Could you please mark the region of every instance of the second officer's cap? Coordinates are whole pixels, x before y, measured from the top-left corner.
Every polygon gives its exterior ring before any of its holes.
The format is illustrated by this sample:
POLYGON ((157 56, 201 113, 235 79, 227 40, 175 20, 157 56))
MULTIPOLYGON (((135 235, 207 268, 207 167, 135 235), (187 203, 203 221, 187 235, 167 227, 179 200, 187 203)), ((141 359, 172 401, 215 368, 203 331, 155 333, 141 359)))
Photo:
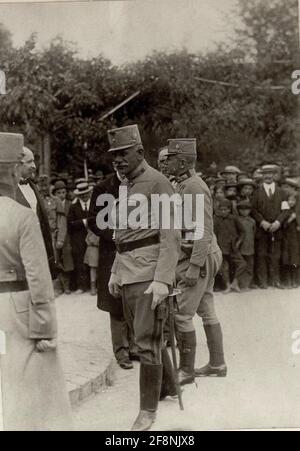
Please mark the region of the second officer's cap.
POLYGON ((196 138, 191 138, 189 139, 172 139, 168 140, 168 154, 166 155, 174 155, 193 156, 197 156, 196 138))

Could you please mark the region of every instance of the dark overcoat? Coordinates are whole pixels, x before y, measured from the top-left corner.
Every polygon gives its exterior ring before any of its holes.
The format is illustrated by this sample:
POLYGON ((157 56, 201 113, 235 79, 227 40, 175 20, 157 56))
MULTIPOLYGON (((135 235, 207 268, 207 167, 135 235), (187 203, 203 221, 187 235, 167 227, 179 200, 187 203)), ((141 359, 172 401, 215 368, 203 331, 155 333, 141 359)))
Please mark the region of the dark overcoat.
POLYGON ((69 211, 67 219, 68 223, 68 231, 70 238, 72 251, 74 262, 81 262, 83 263, 86 250, 87 246, 86 241, 87 233, 87 229, 85 225, 83 220, 86 219, 86 212, 82 209, 81 204, 79 200, 78 200, 70 205, 69 211))
MULTIPOLYGON (((31 181, 28 182, 34 192, 37 200, 37 215, 38 217, 47 254, 49 266, 52 278, 52 280, 56 278, 58 273, 56 264, 52 242, 52 237, 49 223, 46 208, 45 210, 44 202, 42 198, 39 193, 38 189, 35 184, 31 181)), ((30 208, 30 206, 19 187, 17 188, 16 199, 17 202, 25 207, 30 208)))
MULTIPOLYGON (((61 261, 63 268, 64 272, 70 272, 74 270, 74 264, 73 260, 71 242, 69 233, 67 232, 63 247, 61 253, 61 261)), ((68 218, 68 216, 72 202, 68 200, 66 200, 64 205, 66 218, 68 218)))
POLYGON ((282 226, 289 216, 289 210, 283 209, 283 203, 287 201, 287 197, 283 190, 277 186, 275 192, 273 196, 269 198, 266 193, 263 186, 256 190, 253 196, 252 201, 252 215, 255 220, 257 224, 257 228, 256 237, 257 240, 269 240, 270 234, 264 231, 260 225, 264 219, 270 223, 274 223, 275 221, 279 221, 282 227, 273 235, 276 241, 282 240, 283 236, 283 230, 282 226))
POLYGON ((96 205, 97 197, 102 194, 112 194, 117 200, 120 182, 117 176, 114 174, 109 176, 103 181, 97 184, 93 192, 91 200, 88 223, 90 230, 95 234, 100 237, 98 273, 98 299, 97 304, 99 309, 113 314, 117 316, 123 316, 123 308, 121 299, 116 299, 111 296, 108 290, 108 284, 111 273, 111 268, 113 264, 116 252, 115 245, 113 239, 113 231, 108 229, 104 230, 100 230, 97 226, 96 221, 97 216, 101 209, 102 208, 96 205))

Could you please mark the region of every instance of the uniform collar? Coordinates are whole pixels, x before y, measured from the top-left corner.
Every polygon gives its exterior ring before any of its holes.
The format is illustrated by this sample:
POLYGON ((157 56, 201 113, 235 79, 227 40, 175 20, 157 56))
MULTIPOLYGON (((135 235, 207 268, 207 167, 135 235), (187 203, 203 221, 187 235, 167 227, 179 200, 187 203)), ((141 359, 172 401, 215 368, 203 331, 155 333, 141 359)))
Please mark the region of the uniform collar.
POLYGON ((176 182, 180 184, 181 183, 190 178, 196 175, 196 173, 195 169, 190 169, 185 172, 185 173, 178 176, 176 176, 176 182))
POLYGON ((135 180, 143 174, 144 174, 149 167, 148 162, 147 164, 146 160, 143 160, 139 166, 129 174, 126 175, 127 178, 129 182, 133 182, 135 180))

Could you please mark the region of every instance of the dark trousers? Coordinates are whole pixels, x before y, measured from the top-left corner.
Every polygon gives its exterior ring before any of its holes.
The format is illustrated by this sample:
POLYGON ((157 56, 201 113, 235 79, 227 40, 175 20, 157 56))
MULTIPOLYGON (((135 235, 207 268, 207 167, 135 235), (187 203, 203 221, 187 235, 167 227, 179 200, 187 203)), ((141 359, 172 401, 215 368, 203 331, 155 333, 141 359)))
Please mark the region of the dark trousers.
POLYGON ((163 319, 156 308, 155 312, 151 309, 152 299, 152 295, 148 295, 144 294, 151 281, 143 282, 125 285, 123 285, 122 290, 123 309, 126 320, 133 332, 139 356, 142 364, 158 365, 162 363, 161 358, 161 354, 163 342, 163 328, 167 313, 166 311, 163 319))
POLYGON ((240 252, 236 252, 229 255, 223 255, 223 260, 221 268, 219 272, 223 281, 227 285, 229 285, 231 280, 231 272, 233 269, 233 278, 238 280, 240 282, 246 271, 247 265, 245 261, 240 252))
POLYGON ((111 335, 113 350, 115 357, 118 362, 121 362, 129 359, 129 352, 136 353, 135 347, 134 338, 132 331, 130 331, 128 324, 124 317, 120 316, 114 315, 110 313, 110 319, 111 335))
POLYGON ((240 280, 240 288, 244 289, 248 289, 253 281, 254 275, 254 255, 248 256, 250 255, 243 255, 243 258, 247 265, 243 275, 242 276, 240 280))
POLYGON ((84 263, 84 255, 81 253, 73 253, 74 269, 74 275, 77 287, 77 289, 81 289, 85 291, 89 289, 90 281, 90 274, 89 267, 85 264, 84 263))
POLYGON ((282 245, 282 240, 278 240, 272 241, 271 237, 265 237, 256 240, 256 275, 257 281, 260 287, 265 287, 269 285, 273 285, 279 283, 281 279, 280 274, 280 265, 282 245))

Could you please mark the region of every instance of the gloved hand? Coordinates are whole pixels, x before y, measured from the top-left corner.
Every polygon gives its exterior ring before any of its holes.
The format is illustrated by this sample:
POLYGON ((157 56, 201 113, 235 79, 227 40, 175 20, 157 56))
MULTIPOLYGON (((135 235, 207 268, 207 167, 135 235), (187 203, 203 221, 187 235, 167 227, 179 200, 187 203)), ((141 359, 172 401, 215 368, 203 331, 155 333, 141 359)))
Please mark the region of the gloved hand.
POLYGON ((185 278, 185 284, 190 287, 195 286, 200 276, 200 269, 202 269, 198 266, 190 263, 190 264, 186 273, 185 278))
POLYGON ((112 273, 108 284, 109 292, 113 297, 117 298, 121 297, 121 290, 120 281, 116 274, 112 273))
POLYGON ((275 221, 272 225, 271 223, 271 226, 269 230, 270 233, 276 233, 281 227, 281 223, 279 221, 275 221))
POLYGON ((260 225, 266 232, 269 231, 269 230, 271 226, 271 224, 267 221, 263 220, 260 225))
POLYGON ((56 339, 48 340, 43 340, 45 339, 37 341, 36 346, 37 353, 38 352, 42 352, 42 353, 46 352, 53 351, 57 348, 57 341, 56 339))
POLYGON ((161 282, 153 281, 149 286, 147 290, 143 293, 146 294, 153 294, 153 299, 151 307, 152 310, 156 310, 155 309, 162 301, 168 297, 169 293, 169 288, 167 284, 161 282))

